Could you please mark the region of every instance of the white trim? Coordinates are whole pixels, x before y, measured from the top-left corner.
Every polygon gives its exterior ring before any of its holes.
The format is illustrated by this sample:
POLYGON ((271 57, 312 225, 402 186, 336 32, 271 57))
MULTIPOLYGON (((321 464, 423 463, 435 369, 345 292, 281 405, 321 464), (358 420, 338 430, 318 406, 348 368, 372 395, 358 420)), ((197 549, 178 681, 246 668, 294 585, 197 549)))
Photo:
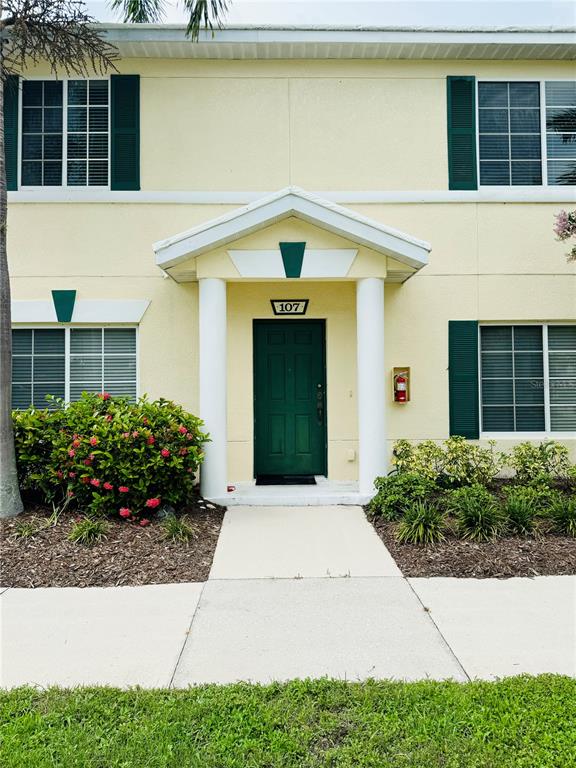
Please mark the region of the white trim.
POLYGON ((309 193, 297 187, 290 186, 246 206, 154 244, 157 265, 165 270, 182 262, 206 252, 225 245, 265 227, 290 217, 295 217, 370 248, 417 269, 427 265, 430 245, 407 234, 309 193))
MULTIPOLYGON (((521 190, 520 194, 524 198, 528 195, 530 190, 535 190, 538 198, 544 191, 546 196, 557 198, 548 190, 557 190, 560 186, 567 190, 572 190, 571 194, 560 195, 560 199, 550 200, 554 202, 574 203, 574 189, 573 185, 548 184, 547 126, 546 113, 546 98, 545 87, 548 82, 559 82, 570 83, 575 82, 576 78, 556 78, 552 77, 538 78, 513 78, 509 77, 503 77, 475 78, 476 102, 476 143, 477 175, 478 191, 487 191, 492 194, 497 190, 521 190), (512 186, 512 157, 511 146, 512 134, 510 126, 508 132, 509 144, 510 184, 497 186, 482 185, 480 179, 480 121, 479 84, 492 82, 509 83, 538 83, 539 87, 540 112, 541 178, 541 184, 525 186, 512 186)), ((524 199, 525 202, 540 202, 540 200, 532 200, 524 199)), ((513 192, 512 197, 516 198, 513 192)))
POLYGON ((576 431, 571 431, 559 432, 555 431, 545 432, 481 432, 479 440, 514 440, 519 441, 552 439, 561 441, 572 440, 576 438, 576 431))
MULTIPOLYGON (((546 203, 569 204, 573 202, 573 188, 559 185, 537 186, 496 187, 484 186, 474 191, 427 190, 363 190, 321 191, 312 193, 330 202, 342 204, 467 203, 546 203)), ((8 202, 12 204, 92 203, 107 204, 185 204, 208 205, 244 205, 252 203, 271 193, 266 191, 230 190, 213 191, 171 190, 114 191, 97 187, 85 188, 72 188, 47 187, 40 189, 29 188, 8 192, 8 202)))
MULTIPOLYGON (((139 323, 151 302, 147 299, 135 300, 79 300, 75 302, 71 323, 90 323, 94 324, 123 323, 139 323)), ((12 323, 56 323, 57 319, 53 302, 52 300, 11 300, 12 323)), ((62 327, 61 323, 58 327, 62 327)))
MULTIPOLYGON (((53 328, 64 331, 64 363, 65 367, 64 374, 65 378, 64 385, 65 389, 64 402, 68 404, 71 402, 70 396, 71 376, 71 348, 70 341, 71 331, 75 327, 70 324, 52 323, 40 325, 31 323, 18 324, 14 329, 28 329, 33 332, 53 328)), ((140 336, 138 324, 133 323, 122 325, 115 323, 110 324, 95 323, 88 325, 83 325, 82 328, 95 328, 101 331, 102 337, 102 353, 82 353, 94 357, 101 357, 103 361, 105 355, 121 356, 126 355, 131 357, 133 353, 104 353, 104 331, 113 328, 124 328, 129 327, 135 331, 135 400, 139 399, 141 395, 140 388, 140 349, 139 340, 140 336)), ((15 353, 15 357, 31 357, 31 381, 34 385, 34 364, 35 354, 21 354, 15 353)), ((101 390, 104 391, 104 363, 102 367, 101 390)))
MULTIPOLYGON (((483 412, 482 391, 482 368, 481 327, 504 327, 513 329, 514 326, 530 326, 542 328, 543 377, 545 430, 537 432, 525 432, 521 431, 507 432, 491 432, 480 430, 480 439, 517 439, 522 440, 551 439, 568 440, 576 438, 576 431, 552 431, 550 427, 551 423, 548 330, 550 326, 559 326, 575 325, 570 321, 506 321, 479 321, 478 326, 478 355, 479 361, 478 365, 479 391, 479 415, 480 425, 482 425, 483 412)), ((514 422, 516 422, 515 393, 515 360, 514 337, 512 343, 512 381, 514 422)))
MULTIPOLYGON (((305 248, 300 278, 315 278, 346 277, 357 254, 357 249, 311 249, 305 248)), ((242 278, 265 278, 282 279, 286 277, 280 249, 266 250, 237 250, 231 249, 227 252, 242 278)))
POLYGON ((89 77, 75 76, 58 76, 51 73, 44 75, 19 77, 18 88, 18 157, 17 180, 18 190, 11 194, 38 196, 44 199, 49 199, 53 196, 65 197, 69 194, 75 196, 79 193, 96 191, 101 194, 110 194, 111 164, 111 80, 110 75, 102 75, 89 77), (57 186, 43 186, 23 185, 21 179, 23 158, 22 153, 23 118, 23 80, 28 81, 59 81, 63 82, 62 95, 62 184, 57 186), (89 86, 87 86, 87 123, 86 136, 87 144, 86 165, 86 185, 68 185, 67 151, 68 137, 68 84, 70 80, 101 81, 108 81, 108 101, 107 105, 108 115, 107 133, 108 139, 108 151, 106 159, 108 167, 108 183, 104 185, 88 185, 89 167, 89 139, 90 135, 89 126, 89 86))

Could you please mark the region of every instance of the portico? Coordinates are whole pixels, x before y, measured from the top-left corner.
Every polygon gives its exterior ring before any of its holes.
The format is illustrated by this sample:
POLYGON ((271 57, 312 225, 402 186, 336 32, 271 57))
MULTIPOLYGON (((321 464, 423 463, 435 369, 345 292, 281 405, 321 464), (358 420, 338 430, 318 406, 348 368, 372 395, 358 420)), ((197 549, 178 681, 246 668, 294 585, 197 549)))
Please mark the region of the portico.
MULTIPOLYGON (((314 352, 295 351, 282 370, 292 370, 294 360, 305 369, 295 384, 286 379, 286 389, 297 388, 298 407, 275 415, 276 423, 285 425, 292 419, 296 425, 295 436, 289 425, 271 427, 271 451, 287 450, 288 443, 304 453, 315 429, 326 431, 327 479, 344 484, 361 496, 370 496, 375 477, 386 472, 386 407, 389 385, 384 344, 386 282, 402 283, 427 263, 429 244, 296 188, 290 187, 238 210, 155 244, 156 262, 176 282, 197 281, 199 309, 199 412, 211 437, 201 473, 202 494, 209 499, 226 500, 228 484, 251 481, 258 469, 254 460, 255 411, 253 322, 275 320, 271 302, 275 299, 310 299, 305 318, 326 324, 326 393, 306 362, 314 352), (317 410, 312 412, 305 403, 313 397, 317 410)), ((280 401, 285 373, 276 375, 271 398, 280 401)), ((281 333, 273 343, 282 344, 281 333)))

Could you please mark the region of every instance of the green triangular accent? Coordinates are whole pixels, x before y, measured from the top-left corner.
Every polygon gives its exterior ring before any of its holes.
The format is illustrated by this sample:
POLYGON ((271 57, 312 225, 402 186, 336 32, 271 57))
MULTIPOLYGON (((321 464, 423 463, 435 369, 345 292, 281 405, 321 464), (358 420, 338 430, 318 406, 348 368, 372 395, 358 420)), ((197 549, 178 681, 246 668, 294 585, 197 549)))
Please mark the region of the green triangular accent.
POLYGON ((280 242, 279 245, 281 252, 286 278, 299 278, 301 274, 304 254, 306 242, 280 242))
POLYGON ((76 296, 76 290, 52 290, 52 295, 55 311, 57 316, 58 322, 70 322, 72 318, 76 296))

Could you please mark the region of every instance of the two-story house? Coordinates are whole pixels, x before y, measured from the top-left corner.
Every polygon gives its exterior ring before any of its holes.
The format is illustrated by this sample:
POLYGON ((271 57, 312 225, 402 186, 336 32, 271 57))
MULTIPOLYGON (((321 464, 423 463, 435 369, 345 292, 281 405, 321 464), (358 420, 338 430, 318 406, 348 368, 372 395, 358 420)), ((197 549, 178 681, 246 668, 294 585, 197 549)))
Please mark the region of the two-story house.
POLYGON ((110 25, 106 34, 119 49, 118 73, 107 77, 55 79, 41 66, 8 85, 5 110, 9 185, 9 252, 13 287, 14 407, 45 406, 46 393, 74 401, 83 390, 174 399, 202 417, 211 436, 201 477, 205 496, 230 500, 229 485, 329 478, 326 486, 358 500, 370 496, 374 477, 386 472, 393 442, 399 438, 440 440, 455 434, 509 448, 520 440, 560 439, 576 455, 576 265, 565 260, 565 246, 553 240, 554 213, 574 206, 576 175, 576 45, 572 33, 559 31, 475 31, 228 28, 191 45, 180 26, 110 25))

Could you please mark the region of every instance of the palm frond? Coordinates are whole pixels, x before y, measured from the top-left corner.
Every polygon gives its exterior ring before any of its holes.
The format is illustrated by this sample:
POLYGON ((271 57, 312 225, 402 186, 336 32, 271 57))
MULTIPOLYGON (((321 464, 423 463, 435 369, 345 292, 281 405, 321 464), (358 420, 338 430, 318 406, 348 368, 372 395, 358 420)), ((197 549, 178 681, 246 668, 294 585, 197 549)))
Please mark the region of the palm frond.
POLYGON ((224 18, 229 6, 229 0, 183 0, 184 7, 189 11, 190 15, 187 28, 187 33, 192 41, 198 41, 201 28, 208 30, 214 31, 214 26, 221 27, 223 23, 224 18))
POLYGON ((129 23, 152 23, 159 22, 163 19, 165 11, 165 0, 112 0, 111 5, 112 10, 121 10, 123 14, 123 21, 129 23))

